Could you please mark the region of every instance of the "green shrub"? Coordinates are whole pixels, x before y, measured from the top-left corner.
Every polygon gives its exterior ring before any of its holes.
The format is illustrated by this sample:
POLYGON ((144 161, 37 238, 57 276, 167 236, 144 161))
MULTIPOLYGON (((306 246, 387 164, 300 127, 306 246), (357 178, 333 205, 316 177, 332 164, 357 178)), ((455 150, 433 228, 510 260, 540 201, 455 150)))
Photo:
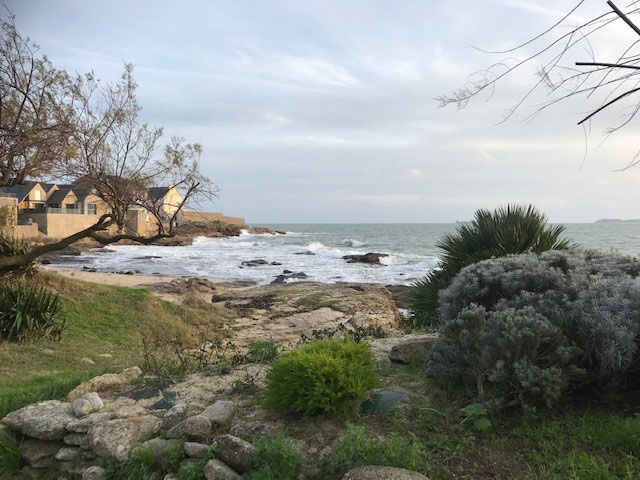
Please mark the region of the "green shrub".
POLYGON ((320 464, 318 478, 324 480, 338 480, 350 469, 362 465, 374 465, 389 466, 414 470, 419 470, 424 466, 425 454, 422 444, 414 437, 406 437, 399 434, 393 433, 386 437, 381 437, 369 428, 348 423, 345 437, 333 445, 329 453, 324 457, 320 464))
MULTIPOLYGON (((27 242, 21 239, 5 235, 0 233, 0 257, 8 257, 25 254, 29 253, 32 249, 31 245, 27 242)), ((13 276, 30 275, 35 273, 37 263, 35 260, 23 266, 13 273, 13 276)))
POLYGON ((599 396, 605 393, 636 393, 640 387, 637 376, 640 366, 640 261, 632 257, 594 252, 570 252, 550 251, 539 254, 512 255, 479 262, 463 269, 455 278, 449 287, 441 292, 439 312, 444 324, 428 361, 427 373, 443 384, 464 385, 476 393, 482 401, 492 403, 494 408, 525 404, 554 404, 564 395, 599 396))
POLYGON ((264 396, 264 403, 266 407, 278 409, 288 409, 312 415, 324 412, 332 414, 341 414, 354 407, 358 399, 378 384, 374 358, 371 352, 369 345, 355 342, 348 339, 326 339, 307 344, 284 354, 273 363, 266 377, 267 384, 264 396))
POLYGON ((65 327, 65 322, 62 316, 62 308, 58 295, 52 293, 43 288, 31 286, 23 282, 1 282, 0 287, 0 339, 4 340, 15 341, 29 340, 45 338, 52 339, 59 339, 65 327))
POLYGON ((302 454, 291 439, 280 432, 276 435, 264 437, 255 443, 256 450, 253 460, 255 467, 246 477, 251 480, 296 480, 302 461, 302 454))
POLYGON ((565 227, 547 225, 547 217, 532 206, 508 205, 492 212, 482 209, 477 211, 472 222, 460 225, 454 235, 446 235, 436 245, 443 250, 441 268, 429 274, 414 284, 407 295, 413 325, 417 327, 437 322, 438 293, 448 286, 459 271, 466 266, 487 259, 512 254, 531 252, 539 253, 548 250, 563 250, 574 246, 567 240, 559 239, 565 227))

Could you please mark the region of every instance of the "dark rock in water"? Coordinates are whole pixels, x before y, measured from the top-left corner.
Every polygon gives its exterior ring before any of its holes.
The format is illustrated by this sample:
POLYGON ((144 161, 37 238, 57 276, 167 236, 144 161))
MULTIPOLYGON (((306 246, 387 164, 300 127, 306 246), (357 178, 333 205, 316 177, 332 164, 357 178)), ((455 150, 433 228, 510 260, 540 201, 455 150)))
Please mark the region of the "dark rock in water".
POLYGON ((366 254, 360 254, 348 255, 341 257, 349 263, 361 263, 382 265, 379 258, 387 257, 390 255, 382 253, 368 253, 366 254))
POLYGON ((64 249, 56 252, 57 255, 62 256, 79 256, 81 255, 81 251, 72 247, 68 247, 64 249))
POLYGON ((95 272, 98 271, 94 268, 90 268, 85 266, 83 266, 82 270, 88 272, 95 272))
POLYGON ((263 259, 254 259, 256 260, 244 261, 242 263, 243 266, 253 267, 263 265, 268 265, 267 261, 263 259))
POLYGON ((41 262, 40 263, 44 265, 48 265, 52 263, 51 259, 47 258, 42 258, 41 262))
POLYGON ((408 309, 408 305, 406 296, 408 291, 410 287, 406 285, 386 285, 387 290, 390 292, 398 308, 408 309))
POLYGON ((282 284, 292 280, 303 280, 309 277, 303 272, 296 272, 298 273, 284 274, 278 275, 275 279, 271 284, 282 284))
POLYGON ((278 262, 273 261, 270 265, 276 266, 280 266, 283 264, 278 262))
POLYGON ((152 255, 147 255, 145 256, 140 256, 132 258, 132 260, 143 260, 160 259, 164 257, 160 256, 152 255))
POLYGON ((303 252, 299 252, 293 253, 296 255, 315 255, 315 253, 310 251, 305 251, 303 252))
POLYGON ((364 416, 387 412, 399 405, 406 398, 406 394, 400 392, 388 391, 378 391, 371 394, 370 398, 363 402, 360 407, 360 415, 364 416))
POLYGON ((294 273, 293 271, 286 269, 281 273, 285 274, 289 274, 294 273))

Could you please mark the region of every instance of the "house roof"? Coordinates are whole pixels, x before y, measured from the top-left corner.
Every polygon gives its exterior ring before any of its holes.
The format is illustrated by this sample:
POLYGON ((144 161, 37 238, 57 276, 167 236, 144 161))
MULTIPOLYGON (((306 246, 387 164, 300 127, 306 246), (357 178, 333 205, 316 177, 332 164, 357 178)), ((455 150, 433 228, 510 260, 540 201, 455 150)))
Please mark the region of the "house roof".
POLYGON ((33 188, 39 184, 39 182, 31 181, 26 183, 9 186, 0 188, 2 192, 16 197, 21 202, 27 197, 33 188))
POLYGON ((153 200, 157 200, 165 196, 167 193, 172 187, 168 186, 163 186, 165 187, 152 187, 148 189, 150 195, 153 200))
POLYGON ((47 200, 48 203, 62 203, 69 194, 71 193, 75 194, 73 190, 69 188, 60 188, 52 193, 47 200))

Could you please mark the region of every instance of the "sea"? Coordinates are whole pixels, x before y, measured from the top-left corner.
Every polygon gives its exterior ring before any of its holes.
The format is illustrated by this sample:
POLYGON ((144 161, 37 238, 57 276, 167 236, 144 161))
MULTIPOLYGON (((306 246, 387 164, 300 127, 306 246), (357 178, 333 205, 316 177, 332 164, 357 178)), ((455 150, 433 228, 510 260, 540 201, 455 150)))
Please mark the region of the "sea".
MULTIPOLYGON (((308 280, 326 282, 365 282, 407 285, 439 266, 440 253, 436 243, 444 235, 456 232, 457 224, 260 224, 270 229, 282 231, 286 234, 250 234, 245 232, 238 237, 224 238, 196 238, 191 246, 155 246, 111 245, 109 254, 96 251, 84 252, 81 256, 70 258, 69 267, 96 269, 100 271, 132 271, 144 274, 157 274, 181 276, 200 276, 216 281, 251 281, 261 285, 270 283, 285 270, 305 273, 308 280), (341 257, 353 254, 363 254, 370 252, 389 254, 381 259, 382 265, 348 263, 341 257), (269 265, 243 266, 242 261, 265 260, 269 265)), ((606 222, 608 223, 565 224, 564 236, 589 249, 598 249, 636 256, 640 255, 640 222, 606 222)))

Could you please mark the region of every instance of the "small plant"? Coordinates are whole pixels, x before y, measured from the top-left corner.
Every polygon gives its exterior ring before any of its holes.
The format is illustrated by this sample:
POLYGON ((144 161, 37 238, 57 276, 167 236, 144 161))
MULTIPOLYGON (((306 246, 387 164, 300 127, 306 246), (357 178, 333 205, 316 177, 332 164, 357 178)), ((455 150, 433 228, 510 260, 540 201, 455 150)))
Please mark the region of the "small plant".
POLYGON ((58 295, 52 293, 43 288, 35 287, 19 281, 0 282, 0 340, 17 341, 40 339, 59 339, 65 327, 65 322, 62 316, 62 307, 58 295))
POLYGON ((488 409, 486 405, 481 403, 473 403, 461 409, 461 412, 465 417, 461 424, 465 424, 469 421, 474 429, 480 432, 487 432, 492 426, 492 424, 488 417, 488 409))
POLYGON ((296 480, 302 461, 302 454, 295 445, 292 439, 287 437, 281 432, 272 436, 268 436, 261 439, 255 444, 256 450, 253 459, 254 469, 245 477, 250 480, 296 480))
POLYGON ((310 343, 319 340, 330 338, 344 338, 348 337, 357 343, 361 342, 364 338, 385 338, 388 334, 378 325, 362 326, 358 325, 354 326, 342 323, 335 327, 328 327, 321 329, 316 329, 312 330, 309 336, 302 334, 300 340, 300 344, 310 343))
POLYGON ((425 453, 423 445, 414 437, 406 437, 399 434, 393 433, 386 437, 381 437, 369 428, 348 423, 345 436, 342 440, 335 443, 331 448, 330 453, 323 457, 320 465, 318 478, 322 480, 330 480, 340 478, 350 469, 362 465, 373 465, 390 466, 412 470, 419 470, 423 467, 425 459, 425 453))
POLYGON ((368 344, 354 342, 348 339, 326 339, 307 344, 284 354, 273 363, 266 377, 267 386, 264 395, 264 406, 276 409, 289 409, 309 415, 318 414, 324 412, 332 414, 342 414, 354 407, 358 399, 377 385, 378 379, 375 368, 375 361, 368 344))
POLYGON ((155 460, 154 456, 151 451, 141 447, 137 447, 131 453, 130 457, 125 462, 119 462, 106 460, 101 463, 105 471, 103 475, 103 480, 137 480, 146 478, 150 478, 153 473, 162 471, 159 465, 155 460))
POLYGON ((282 351, 283 346, 272 340, 254 340, 249 343, 249 347, 245 357, 248 362, 253 363, 270 363, 278 357, 282 351))

